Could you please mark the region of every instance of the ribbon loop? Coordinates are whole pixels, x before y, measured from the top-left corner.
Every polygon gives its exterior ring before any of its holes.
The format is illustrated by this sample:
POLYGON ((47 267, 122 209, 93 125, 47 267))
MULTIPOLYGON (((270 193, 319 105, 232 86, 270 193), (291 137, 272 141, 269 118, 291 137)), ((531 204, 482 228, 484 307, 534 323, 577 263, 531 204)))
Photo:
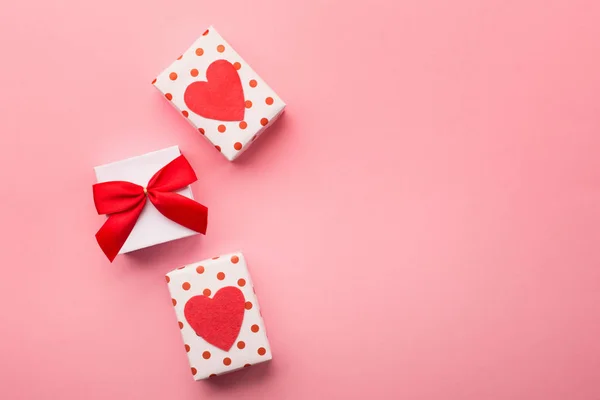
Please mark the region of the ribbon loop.
POLYGON ((141 186, 125 181, 111 181, 95 184, 93 186, 93 193, 94 201, 98 214, 112 214, 122 212, 130 209, 136 206, 144 197, 144 193, 141 186))
POLYGON ((102 250, 108 258, 112 262, 124 244, 134 227, 148 199, 162 215, 176 223, 202 234, 206 234, 208 209, 195 201, 184 196, 171 192, 183 188, 196 181, 197 177, 185 156, 181 155, 155 173, 148 183, 146 187, 124 181, 115 181, 100 183, 93 185, 93 193, 94 201, 98 214, 108 214, 108 219, 96 234, 96 238, 102 250))
POLYGON ((147 187, 148 191, 171 192, 185 187, 198 180, 195 173, 188 161, 182 154, 156 173, 149 181, 147 187))

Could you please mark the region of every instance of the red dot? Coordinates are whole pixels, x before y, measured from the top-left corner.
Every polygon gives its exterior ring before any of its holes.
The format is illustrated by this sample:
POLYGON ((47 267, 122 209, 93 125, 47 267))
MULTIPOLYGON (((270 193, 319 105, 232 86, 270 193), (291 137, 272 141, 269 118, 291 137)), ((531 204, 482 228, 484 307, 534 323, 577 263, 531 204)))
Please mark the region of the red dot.
POLYGON ((260 347, 257 351, 258 354, 262 356, 266 354, 266 349, 262 347, 260 347))
POLYGON ((235 255, 230 258, 232 259, 230 259, 233 264, 235 264, 239 262, 239 257, 235 255))
POLYGON ((225 274, 223 272, 219 272, 217 275, 217 279, 220 280, 224 280, 225 278, 225 274))
POLYGON ((214 147, 220 152, 221 151, 221 147, 217 145, 214 147))
POLYGON ((212 354, 208 351, 204 351, 202 355, 203 358, 206 359, 210 359, 211 355, 212 354))
POLYGON ((189 282, 185 282, 182 284, 182 288, 187 291, 188 290, 192 287, 191 286, 189 282))
POLYGON ((233 65, 236 70, 240 70, 241 68, 241 64, 239 62, 235 62, 233 65))
POLYGON ((259 330, 259 326, 255 324, 251 326, 251 330, 253 333, 257 333, 259 330))
POLYGON ((211 290, 207 288, 208 289, 204 289, 203 294, 205 296, 209 297, 211 294, 211 290))
POLYGON ((205 134, 205 130, 202 128, 200 128, 198 129, 201 134, 204 135, 205 134))
POLYGON ((250 88, 251 87, 253 88, 257 86, 257 81, 253 79, 249 81, 250 88))
POLYGON ((182 59, 182 55, 180 55, 177 59, 177 60, 181 60, 182 59))
POLYGON ((211 378, 217 377, 217 374, 213 374, 215 373, 211 374, 210 373, 209 378, 211 378))
POLYGON ((165 276, 167 284, 168 283, 170 282, 170 277, 169 276, 165 276))
POLYGON ((204 53, 204 52, 202 48, 198 48, 195 50, 195 54, 198 56, 202 56, 204 53))
POLYGON ((265 103, 268 105, 272 105, 274 101, 272 97, 268 97, 265 99, 265 103))
POLYGON ((252 309, 253 306, 251 302, 249 301, 248 300, 245 304, 245 309, 248 310, 252 309))
POLYGON ((176 299, 172 298, 172 305, 175 306, 176 306, 177 303, 176 299))
POLYGON ((231 359, 228 357, 227 357, 223 359, 223 364, 227 366, 229 366, 231 363, 231 359))
POLYGON ((215 260, 220 258, 220 256, 216 256, 211 258, 213 259, 211 260, 215 260))
POLYGON ((186 353, 187 352, 191 351, 190 350, 190 346, 187 344, 185 344, 186 353))
POLYGON ((244 368, 249 367, 252 365, 250 364, 246 364, 245 363, 244 368))
POLYGON ((260 122, 262 126, 266 126, 268 123, 269 122, 267 118, 262 118, 260 121, 260 122))
POLYGON ((167 100, 171 101, 173 97, 171 93, 167 93, 164 95, 167 100))
POLYGON ((169 75, 169 78, 172 80, 176 80, 178 76, 177 73, 173 72, 172 71, 169 75))
POLYGON ((238 282, 237 282, 240 287, 241 287, 245 286, 246 282, 244 279, 239 279, 238 282))
POLYGON ((217 51, 221 53, 225 51, 225 49, 224 45, 220 44, 222 45, 218 45, 217 47, 217 51))
POLYGON ((246 100, 245 103, 245 107, 249 109, 250 108, 252 107, 252 102, 250 100, 246 100))
POLYGON ((190 73, 192 77, 197 77, 199 73, 197 69, 196 70, 195 68, 191 70, 190 73))
POLYGON ((193 367, 191 369, 191 373, 194 375, 196 375, 197 371, 197 369, 193 367))
POLYGON ((184 110, 183 109, 182 114, 183 116, 187 118, 189 115, 188 111, 184 110))
POLYGON ((204 273, 205 269, 203 266, 199 266, 196 268, 196 272, 199 274, 200 274, 204 273))
POLYGON ((242 149, 242 144, 240 142, 236 142, 234 145, 234 149, 239 151, 240 150, 242 149))
POLYGON ((157 80, 156 77, 152 82, 152 84, 155 84, 157 80))
POLYGON ((209 33, 209 32, 208 28, 205 32, 204 31, 202 35, 205 36, 209 33))
POLYGON ((246 129, 247 127, 247 123, 245 121, 241 121, 239 124, 239 128, 242 129, 246 129))
POLYGON ((182 328, 183 330, 183 326, 184 326, 182 322, 179 321, 178 324, 181 330, 182 328))
POLYGON ((222 124, 218 126, 218 130, 220 133, 224 133, 226 130, 226 129, 225 125, 222 124))
POLYGON ((238 349, 244 349, 245 347, 245 342, 241 341, 240 340, 237 344, 238 349))

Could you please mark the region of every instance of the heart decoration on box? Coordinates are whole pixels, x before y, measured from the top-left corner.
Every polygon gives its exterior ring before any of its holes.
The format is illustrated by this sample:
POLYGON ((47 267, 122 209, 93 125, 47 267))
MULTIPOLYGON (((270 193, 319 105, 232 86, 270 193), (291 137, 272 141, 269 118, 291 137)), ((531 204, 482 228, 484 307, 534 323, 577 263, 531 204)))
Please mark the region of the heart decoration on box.
POLYGON ((184 95, 184 101, 188 108, 195 113, 201 116, 209 119, 225 121, 241 121, 244 119, 245 107, 245 103, 243 90, 240 78, 237 71, 233 65, 225 60, 217 60, 210 64, 206 72, 207 81, 197 81, 190 84, 186 89, 184 95))
POLYGON ((185 305, 184 310, 184 314, 187 321, 198 336, 202 337, 207 342, 225 351, 229 350, 235 342, 239 334, 243 320, 245 308, 245 299, 241 290, 236 287, 230 286, 222 288, 216 292, 212 299, 208 296, 200 295, 190 298, 185 305))

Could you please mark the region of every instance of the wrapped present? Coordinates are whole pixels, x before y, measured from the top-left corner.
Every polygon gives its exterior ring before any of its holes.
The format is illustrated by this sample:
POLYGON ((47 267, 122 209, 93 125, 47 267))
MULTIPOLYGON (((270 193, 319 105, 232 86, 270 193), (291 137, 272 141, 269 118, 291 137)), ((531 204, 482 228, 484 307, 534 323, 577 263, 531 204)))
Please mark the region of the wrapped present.
POLYGON ((168 273, 166 279, 189 361, 194 379, 198 380, 230 372, 259 363, 271 360, 272 356, 263 320, 257 299, 244 257, 241 253, 232 253, 182 267, 168 273))
POLYGON ((205 234, 207 223, 207 208, 193 200, 190 184, 198 180, 191 166, 177 146, 168 148, 125 160, 95 167, 95 171, 98 183, 93 186, 94 203, 99 214, 106 214, 108 218, 96 235, 99 245, 111 262, 118 254, 125 253, 199 233, 205 234))
POLYGON ((228 160, 232 161, 250 146, 283 112, 285 104, 277 95, 220 35, 214 28, 210 27, 189 49, 155 79, 153 83, 170 103, 185 117, 196 130, 212 143, 228 160))

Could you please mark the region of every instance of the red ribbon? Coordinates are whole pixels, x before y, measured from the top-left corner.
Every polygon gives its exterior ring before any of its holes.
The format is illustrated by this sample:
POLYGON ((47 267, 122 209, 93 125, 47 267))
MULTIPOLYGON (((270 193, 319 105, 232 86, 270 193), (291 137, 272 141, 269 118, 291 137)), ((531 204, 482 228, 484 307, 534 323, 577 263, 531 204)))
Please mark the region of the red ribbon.
POLYGON ((156 172, 150 180, 146 188, 139 185, 124 181, 111 181, 92 185, 94 200, 98 214, 108 214, 108 219, 96 234, 96 238, 102 250, 108 258, 112 262, 128 238, 148 198, 159 212, 169 219, 183 226, 202 234, 206 234, 208 208, 189 198, 172 192, 185 187, 198 180, 190 164, 184 156, 181 155, 156 172))

